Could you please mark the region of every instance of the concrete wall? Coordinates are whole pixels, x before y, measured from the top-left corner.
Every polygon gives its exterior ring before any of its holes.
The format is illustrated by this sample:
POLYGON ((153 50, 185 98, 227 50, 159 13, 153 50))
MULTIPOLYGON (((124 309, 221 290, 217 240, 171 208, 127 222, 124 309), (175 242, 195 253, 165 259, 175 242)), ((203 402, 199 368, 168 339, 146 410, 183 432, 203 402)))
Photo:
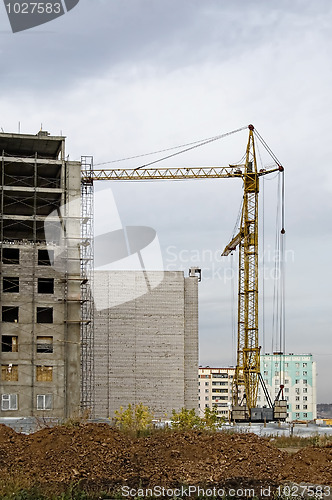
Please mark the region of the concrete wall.
POLYGON ((155 288, 138 297, 140 290, 144 289, 144 276, 142 272, 130 271, 100 271, 95 273, 95 295, 109 296, 110 304, 119 291, 125 289, 128 294, 128 301, 113 307, 95 312, 95 362, 96 400, 95 417, 114 417, 114 411, 129 404, 137 404, 141 402, 151 408, 157 418, 170 417, 172 409, 191 408, 198 408, 198 318, 197 277, 184 278, 183 272, 165 272, 163 281, 155 288))

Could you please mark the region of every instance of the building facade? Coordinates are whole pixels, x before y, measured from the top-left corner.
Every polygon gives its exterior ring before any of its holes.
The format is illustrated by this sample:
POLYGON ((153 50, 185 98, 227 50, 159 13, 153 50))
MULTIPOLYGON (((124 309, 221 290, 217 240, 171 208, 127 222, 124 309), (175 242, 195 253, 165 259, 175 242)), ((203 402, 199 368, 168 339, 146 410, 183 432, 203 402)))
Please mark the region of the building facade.
MULTIPOLYGON (((95 311, 94 321, 95 327, 95 416, 101 418, 112 418, 118 408, 142 403, 150 408, 156 418, 170 418, 173 409, 178 411, 182 408, 198 409, 197 373, 198 369, 198 277, 193 275, 185 279, 183 272, 163 272, 163 276, 158 286, 146 288, 146 272, 136 271, 96 271, 94 278, 94 296, 97 305, 104 297, 106 301, 103 307, 95 311), (107 303, 115 305, 106 308, 107 303), (121 301, 117 300, 121 295, 121 301)), ((150 282, 158 283, 159 271, 147 271, 150 282)))
MULTIPOLYGON (((300 355, 294 354, 266 354, 261 356, 261 373, 272 401, 277 397, 280 387, 280 383, 284 385, 283 397, 287 400, 287 421, 301 420, 306 421, 311 421, 317 418, 316 403, 316 363, 313 359, 311 354, 304 354, 300 355)), ((221 368, 199 367, 199 401, 200 415, 203 416, 205 407, 216 409, 219 416, 229 420, 232 403, 232 385, 235 368, 221 368)), ((259 385, 257 406, 262 407, 268 405, 262 389, 259 385)))
MULTIPOLYGON (((316 364, 311 354, 267 354, 261 355, 261 372, 267 388, 272 400, 274 400, 280 389, 280 384, 284 385, 284 397, 287 401, 288 421, 300 420, 311 421, 317 418, 316 403, 316 364)), ((262 406, 267 403, 260 387, 258 398, 258 406, 262 406)))
POLYGON ((80 406, 80 326, 81 316, 80 293, 80 163, 65 160, 65 138, 51 136, 46 132, 40 132, 36 135, 0 134, 1 176, 0 199, 0 273, 1 277, 0 296, 1 311, 0 326, 1 346, 0 417, 49 416, 63 418, 77 413, 80 406))
POLYGON ((200 416, 204 416, 205 408, 216 409, 219 418, 229 421, 231 416, 230 416, 232 401, 232 385, 235 372, 235 368, 221 368, 199 367, 199 412, 200 416))

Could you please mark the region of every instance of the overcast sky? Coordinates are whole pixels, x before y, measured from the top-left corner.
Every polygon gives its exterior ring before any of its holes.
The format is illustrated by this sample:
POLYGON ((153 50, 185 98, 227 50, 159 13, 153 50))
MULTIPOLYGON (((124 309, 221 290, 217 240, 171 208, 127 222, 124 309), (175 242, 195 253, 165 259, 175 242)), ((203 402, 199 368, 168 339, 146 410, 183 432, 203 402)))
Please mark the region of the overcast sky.
MULTIPOLYGON (((37 28, 12 35, 3 2, 0 6, 0 53, 1 61, 0 126, 6 132, 20 132, 35 133, 42 127, 55 135, 62 133, 67 136, 67 152, 72 160, 92 154, 96 163, 127 157, 209 137, 253 123, 285 167, 286 191, 286 245, 288 252, 286 271, 286 352, 313 353, 317 362, 318 382, 318 402, 332 402, 330 385, 332 359, 331 330, 332 173, 331 166, 331 47, 332 3, 328 0, 293 0, 274 2, 251 0, 82 0, 66 15, 37 28)), ((112 188, 123 224, 151 226, 156 230, 162 247, 165 269, 185 269, 196 264, 204 269, 200 290, 200 365, 223 366, 235 363, 234 328, 234 287, 226 274, 236 265, 237 254, 223 262, 218 256, 230 239, 240 206, 242 193, 241 180, 223 180, 162 183, 116 183, 112 188)), ((166 165, 226 165, 240 160, 245 150, 248 135, 245 131, 175 158, 166 165)), ((264 184, 264 197, 260 192, 261 214, 264 200, 265 265, 268 270, 274 269, 271 255, 274 250, 278 179, 273 175, 264 184)), ((261 332, 261 343, 271 353, 273 281, 268 273, 264 285, 265 335, 261 332)), ((106 205, 96 213, 96 232, 107 232, 106 205)), ((145 159, 112 164, 119 167, 137 167, 145 159)), ((108 189, 105 183, 96 183, 96 200, 101 190, 108 189)), ((260 147, 263 166, 270 162, 260 147)))

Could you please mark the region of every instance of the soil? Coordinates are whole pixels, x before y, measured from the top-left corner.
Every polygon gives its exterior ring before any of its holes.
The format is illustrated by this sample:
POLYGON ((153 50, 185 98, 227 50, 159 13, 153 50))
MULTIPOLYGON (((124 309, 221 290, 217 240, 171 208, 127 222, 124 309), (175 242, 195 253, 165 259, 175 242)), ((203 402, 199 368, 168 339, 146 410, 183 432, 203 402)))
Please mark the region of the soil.
POLYGON ((76 426, 61 426, 46 428, 29 435, 20 434, 0 424, 0 478, 19 481, 27 487, 38 486, 43 490, 61 492, 71 485, 79 483, 82 487, 91 491, 116 491, 123 485, 133 488, 152 488, 156 486, 174 488, 183 485, 196 485, 202 487, 270 487, 274 488, 287 482, 332 486, 332 446, 308 447, 291 454, 274 446, 269 440, 252 434, 188 432, 161 431, 146 437, 132 438, 105 424, 80 424, 76 426))

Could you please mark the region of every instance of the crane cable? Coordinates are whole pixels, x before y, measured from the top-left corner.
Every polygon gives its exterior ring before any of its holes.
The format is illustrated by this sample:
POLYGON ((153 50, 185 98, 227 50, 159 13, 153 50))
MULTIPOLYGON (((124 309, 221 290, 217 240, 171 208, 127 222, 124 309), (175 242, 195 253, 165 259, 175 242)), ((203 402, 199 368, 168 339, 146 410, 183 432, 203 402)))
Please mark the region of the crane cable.
POLYGON ((172 147, 138 155, 123 158, 94 164, 94 166, 98 166, 103 165, 120 162, 128 160, 135 159, 165 152, 170 151, 181 148, 187 148, 172 154, 135 168, 134 170, 137 170, 141 168, 145 168, 153 164, 183 153, 199 147, 221 139, 239 132, 248 128, 249 127, 245 126, 235 130, 222 134, 208 138, 172 147))
POLYGON ((258 129, 254 129, 254 133, 257 137, 258 139, 269 154, 277 165, 280 167, 282 166, 281 162, 279 161, 277 157, 270 148, 265 141, 261 136, 257 130, 258 129))
POLYGON ((285 192, 284 171, 281 171, 281 177, 278 178, 278 198, 277 203, 276 226, 275 255, 274 280, 273 305, 272 334, 272 353, 275 351, 280 354, 279 373, 280 381, 280 385, 284 385, 285 370, 284 369, 284 358, 281 354, 285 354, 286 347, 285 322, 285 192))

